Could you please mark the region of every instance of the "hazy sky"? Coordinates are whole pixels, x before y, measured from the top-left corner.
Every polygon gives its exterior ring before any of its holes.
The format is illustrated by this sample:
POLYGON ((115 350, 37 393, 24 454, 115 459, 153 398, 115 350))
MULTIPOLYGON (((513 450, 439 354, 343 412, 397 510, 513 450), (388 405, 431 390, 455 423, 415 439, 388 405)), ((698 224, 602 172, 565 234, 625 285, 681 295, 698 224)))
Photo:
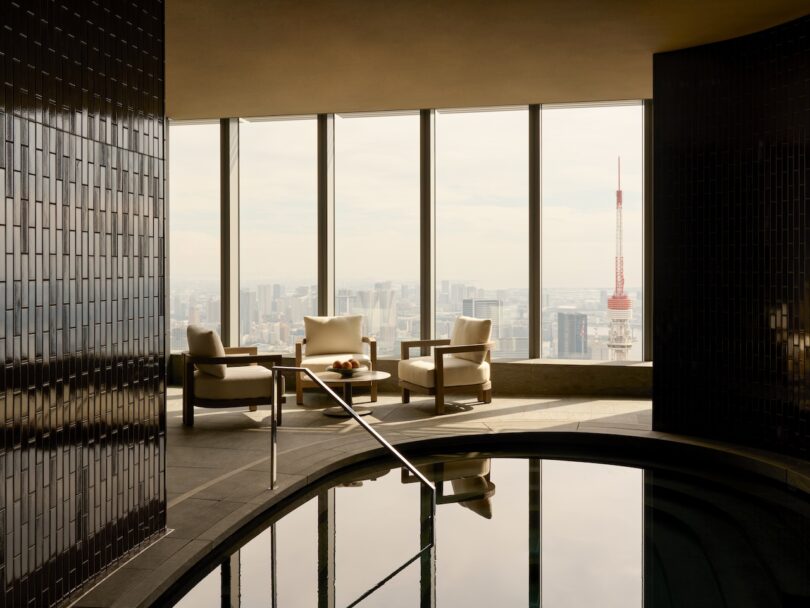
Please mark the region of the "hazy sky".
MULTIPOLYGON (((545 107, 542 112, 543 192, 543 282, 546 287, 612 287, 615 225, 616 158, 621 155, 624 198, 624 244, 626 285, 631 288, 641 285, 642 106, 545 107)), ((437 279, 466 280, 485 288, 522 287, 528 286, 528 159, 527 110, 472 112, 438 112, 436 129, 437 279)), ((419 158, 417 114, 376 117, 336 117, 336 275, 338 287, 383 280, 414 281, 418 279, 419 158)), ((316 281, 316 125, 314 119, 242 122, 240 126, 241 254, 243 280, 306 284, 316 281)), ((218 279, 219 125, 172 125, 170 136, 170 258, 172 277, 218 279)))

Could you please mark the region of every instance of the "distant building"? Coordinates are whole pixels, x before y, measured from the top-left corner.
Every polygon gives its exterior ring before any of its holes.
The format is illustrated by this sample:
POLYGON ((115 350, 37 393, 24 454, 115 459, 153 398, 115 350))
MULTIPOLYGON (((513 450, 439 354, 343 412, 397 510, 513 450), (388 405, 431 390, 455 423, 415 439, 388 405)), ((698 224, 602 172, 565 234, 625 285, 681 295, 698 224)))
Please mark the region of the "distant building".
POLYGON ((246 290, 241 290, 239 303, 240 307, 239 324, 240 322, 240 334, 244 336, 250 333, 254 322, 258 321, 258 300, 256 291, 246 290))
POLYGON ((468 298, 463 300, 462 311, 462 315, 485 319, 489 319, 492 321, 491 340, 498 340, 501 336, 502 312, 503 304, 500 299, 486 299, 468 298))
POLYGON ((558 330, 557 357, 565 359, 578 359, 587 358, 588 352, 588 318, 585 314, 574 312, 557 312, 557 318, 558 330))

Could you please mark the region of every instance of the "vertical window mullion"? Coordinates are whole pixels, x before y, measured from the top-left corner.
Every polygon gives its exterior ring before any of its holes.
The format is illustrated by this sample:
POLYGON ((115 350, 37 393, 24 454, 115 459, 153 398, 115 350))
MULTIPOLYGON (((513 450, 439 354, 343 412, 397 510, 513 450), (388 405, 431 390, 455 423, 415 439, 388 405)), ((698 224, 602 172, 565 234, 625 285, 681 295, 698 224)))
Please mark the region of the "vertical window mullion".
POLYGON ((542 169, 541 161, 542 147, 542 107, 538 104, 531 104, 529 108, 528 134, 529 154, 529 204, 528 215, 529 223, 529 325, 529 358, 540 358, 542 354, 542 169))
POLYGON ((653 361, 653 283, 654 279, 653 274, 654 241, 653 226, 653 140, 653 99, 648 99, 643 101, 644 112, 643 117, 643 199, 642 203, 643 215, 643 254, 642 258, 643 270, 643 290, 644 298, 643 302, 642 357, 643 361, 653 361))
POLYGON ((435 318, 436 308, 435 285, 435 225, 436 221, 435 210, 435 109, 420 110, 420 310, 421 340, 433 339, 435 335, 435 318))
POLYGON ((221 338, 225 346, 235 346, 239 344, 239 149, 238 118, 222 118, 220 122, 220 200, 221 220, 220 224, 221 236, 220 248, 221 262, 220 266, 221 278, 221 338))
POLYGON ((333 315, 335 308, 335 262, 334 204, 335 181, 334 167, 335 159, 334 114, 319 114, 318 119, 318 267, 318 315, 333 315))

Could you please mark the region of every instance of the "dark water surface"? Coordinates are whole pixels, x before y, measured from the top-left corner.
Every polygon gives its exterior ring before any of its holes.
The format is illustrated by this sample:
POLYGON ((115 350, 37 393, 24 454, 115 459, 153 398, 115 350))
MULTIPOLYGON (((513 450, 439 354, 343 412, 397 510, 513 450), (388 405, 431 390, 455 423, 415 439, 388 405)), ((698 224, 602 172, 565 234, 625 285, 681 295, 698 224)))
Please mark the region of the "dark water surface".
POLYGON ((360 474, 358 479, 325 490, 265 528, 199 582, 176 605, 185 607, 228 606, 254 607, 377 606, 394 608, 419 606, 468 607, 542 606, 553 608, 596 606, 603 608, 727 606, 810 606, 810 505, 806 496, 767 482, 726 473, 717 476, 558 460, 445 456, 419 460, 421 470, 441 486, 444 497, 436 509, 435 546, 424 547, 420 536, 425 520, 420 509, 423 487, 396 469, 360 474))

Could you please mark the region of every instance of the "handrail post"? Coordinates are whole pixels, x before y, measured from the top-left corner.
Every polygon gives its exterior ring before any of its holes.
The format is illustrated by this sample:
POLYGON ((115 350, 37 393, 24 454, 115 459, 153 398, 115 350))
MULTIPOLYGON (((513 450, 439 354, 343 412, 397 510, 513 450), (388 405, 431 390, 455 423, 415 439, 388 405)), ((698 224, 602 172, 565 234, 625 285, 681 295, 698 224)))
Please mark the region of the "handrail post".
POLYGON ((271 427, 270 466, 270 490, 275 489, 277 477, 277 427, 276 412, 280 411, 281 403, 283 396, 282 388, 283 384, 283 378, 280 378, 280 372, 271 367, 272 379, 272 386, 273 404, 271 408, 271 427))

